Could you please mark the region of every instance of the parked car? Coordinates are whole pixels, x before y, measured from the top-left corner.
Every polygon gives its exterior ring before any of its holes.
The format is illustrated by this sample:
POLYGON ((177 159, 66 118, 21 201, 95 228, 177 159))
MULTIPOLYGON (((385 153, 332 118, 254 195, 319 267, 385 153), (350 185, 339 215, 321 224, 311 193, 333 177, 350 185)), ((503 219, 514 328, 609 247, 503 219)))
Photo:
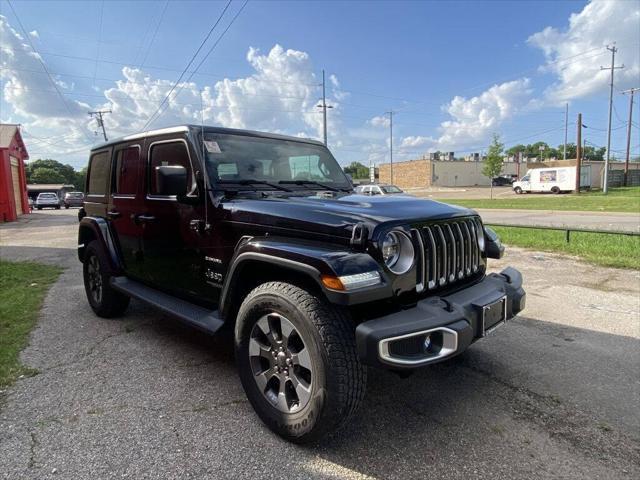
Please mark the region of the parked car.
POLYGON ((28 199, 28 203, 29 209, 31 212, 34 208, 35 204, 32 198, 29 195, 28 199))
POLYGON ((78 248, 88 302, 98 317, 122 316, 132 296, 210 335, 227 325, 233 330, 237 368, 244 390, 257 415, 276 433, 294 442, 312 441, 344 424, 356 411, 366 391, 367 367, 409 372, 456 356, 519 313, 526 305, 521 273, 510 267, 499 273, 487 273, 487 258, 500 258, 504 250, 498 237, 473 210, 409 196, 377 195, 363 201, 326 146, 317 141, 264 133, 213 127, 180 126, 136 134, 95 147, 90 154, 86 198, 79 227, 78 248))
POLYGON ((64 199, 64 205, 66 209, 73 207, 82 207, 84 200, 84 192, 66 192, 64 199))
POLYGON ((39 194, 36 200, 35 205, 38 210, 45 208, 50 208, 61 209, 61 202, 57 194, 48 192, 44 192, 39 194))
POLYGON ((360 185, 355 188, 355 192, 360 194, 367 195, 391 195, 404 194, 403 190, 398 187, 394 185, 386 184, 371 184, 367 185, 360 185))
POLYGON ((512 185, 514 179, 510 177, 504 176, 499 176, 492 179, 492 185, 495 186, 499 186, 512 185))
MULTIPOLYGON (((513 183, 512 187, 516 194, 536 192, 548 192, 556 194, 575 190, 576 180, 576 167, 554 167, 552 168, 546 168, 530 169, 522 179, 513 183)), ((590 166, 582 166, 580 174, 580 187, 590 188, 591 183, 590 166)))

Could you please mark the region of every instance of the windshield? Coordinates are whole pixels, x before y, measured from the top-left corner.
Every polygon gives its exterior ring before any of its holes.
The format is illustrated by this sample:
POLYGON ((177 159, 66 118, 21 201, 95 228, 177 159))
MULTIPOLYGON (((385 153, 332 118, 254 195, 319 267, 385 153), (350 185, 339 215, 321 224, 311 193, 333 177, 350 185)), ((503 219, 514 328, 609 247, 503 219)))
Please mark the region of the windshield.
POLYGON ((351 185, 335 159, 324 146, 294 141, 252 137, 248 136, 210 133, 204 133, 204 147, 207 171, 213 184, 239 183, 250 188, 272 188, 268 185, 278 185, 283 184, 288 188, 297 186, 307 189, 352 189, 351 185), (248 181, 258 181, 254 184, 247 183, 248 181))
POLYGON ((402 190, 397 187, 392 185, 387 185, 389 186, 385 186, 381 187, 384 192, 387 193, 402 193, 402 190))
POLYGON ((57 196, 55 194, 51 193, 41 193, 43 194, 39 194, 39 198, 57 198, 57 196))

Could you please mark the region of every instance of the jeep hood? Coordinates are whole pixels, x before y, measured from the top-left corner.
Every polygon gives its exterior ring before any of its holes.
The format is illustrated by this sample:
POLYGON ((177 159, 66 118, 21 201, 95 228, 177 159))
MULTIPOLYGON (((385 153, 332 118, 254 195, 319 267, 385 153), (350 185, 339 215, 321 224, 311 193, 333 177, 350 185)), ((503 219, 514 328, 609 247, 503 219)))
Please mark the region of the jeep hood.
POLYGON ((309 196, 276 196, 257 199, 237 197, 223 201, 219 206, 227 211, 227 218, 231 221, 271 227, 290 229, 342 237, 350 237, 354 225, 362 221, 372 229, 384 224, 403 224, 421 221, 476 215, 472 210, 431 200, 407 196, 370 196, 351 194, 328 197, 315 195, 309 196))

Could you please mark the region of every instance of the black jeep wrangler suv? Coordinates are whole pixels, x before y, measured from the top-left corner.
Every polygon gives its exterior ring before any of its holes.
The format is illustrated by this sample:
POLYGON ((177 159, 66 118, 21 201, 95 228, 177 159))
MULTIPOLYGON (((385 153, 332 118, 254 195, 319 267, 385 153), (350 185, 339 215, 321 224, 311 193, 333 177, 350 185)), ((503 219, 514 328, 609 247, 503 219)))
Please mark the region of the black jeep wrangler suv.
POLYGON ((487 258, 500 258, 504 249, 494 232, 484 226, 475 211, 408 196, 369 196, 354 194, 352 185, 328 149, 317 141, 256 132, 197 126, 178 126, 129 136, 95 147, 91 153, 84 206, 79 227, 79 253, 88 301, 96 314, 107 318, 123 314, 132 296, 205 332, 214 333, 227 323, 234 331, 237 368, 247 396, 260 418, 273 430, 287 439, 300 442, 312 440, 344 423, 357 409, 365 392, 367 366, 406 371, 451 358, 521 311, 525 302, 521 273, 510 267, 499 274, 486 274, 487 258))

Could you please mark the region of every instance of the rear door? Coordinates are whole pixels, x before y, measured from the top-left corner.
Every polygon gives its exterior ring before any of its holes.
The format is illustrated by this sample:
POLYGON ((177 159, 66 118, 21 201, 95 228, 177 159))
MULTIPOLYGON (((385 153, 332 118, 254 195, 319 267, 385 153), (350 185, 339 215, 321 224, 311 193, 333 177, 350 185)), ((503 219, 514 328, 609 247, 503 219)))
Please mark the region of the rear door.
POLYGON ((86 183, 87 194, 85 200, 85 211, 87 216, 93 216, 106 218, 108 203, 108 195, 110 187, 111 157, 111 148, 101 149, 91 153, 86 183))
POLYGON ((127 275, 135 278, 144 279, 144 256, 142 250, 142 242, 143 228, 136 219, 136 215, 144 209, 143 188, 144 168, 141 145, 135 143, 120 145, 114 148, 112 165, 110 205, 107 212, 107 216, 113 228, 127 275))

